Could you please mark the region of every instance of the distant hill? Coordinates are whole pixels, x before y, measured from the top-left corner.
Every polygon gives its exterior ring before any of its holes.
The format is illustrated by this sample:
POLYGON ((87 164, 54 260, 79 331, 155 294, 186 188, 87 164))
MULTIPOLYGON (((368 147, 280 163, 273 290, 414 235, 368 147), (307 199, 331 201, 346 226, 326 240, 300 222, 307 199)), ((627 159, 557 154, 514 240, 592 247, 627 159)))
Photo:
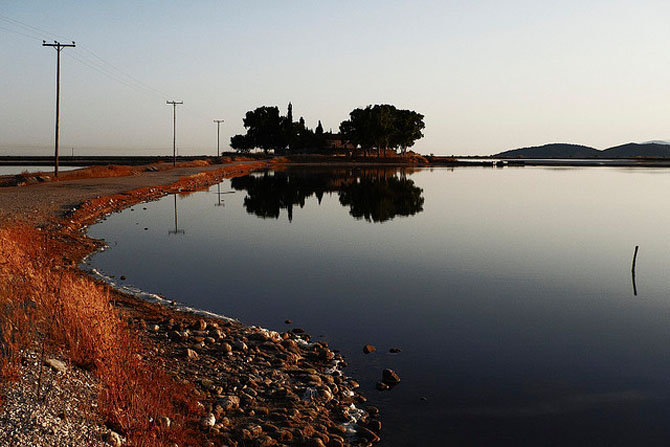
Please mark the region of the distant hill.
POLYGON ((505 151, 495 155, 494 157, 517 158, 589 158, 598 157, 601 151, 587 146, 563 143, 553 143, 540 146, 530 147, 505 151))
POLYGON ((663 142, 649 142, 647 143, 630 143, 606 149, 601 151, 591 147, 573 144, 555 143, 540 146, 523 148, 505 151, 495 155, 493 157, 510 158, 611 158, 670 158, 670 144, 663 142))
POLYGON ((635 143, 626 144, 610 148, 603 151, 601 157, 610 158, 627 158, 638 157, 661 158, 670 158, 670 145, 658 143, 645 143, 641 144, 635 143))
POLYGON ((649 140, 651 141, 646 141, 640 144, 659 144, 670 145, 670 141, 668 140, 649 140))

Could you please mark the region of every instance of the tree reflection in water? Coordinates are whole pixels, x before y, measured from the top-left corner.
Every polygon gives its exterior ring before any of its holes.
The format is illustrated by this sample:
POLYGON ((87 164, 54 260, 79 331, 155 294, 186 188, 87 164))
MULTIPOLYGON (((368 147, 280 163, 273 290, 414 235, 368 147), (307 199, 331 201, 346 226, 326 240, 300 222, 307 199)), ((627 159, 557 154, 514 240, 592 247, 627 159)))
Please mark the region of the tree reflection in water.
POLYGON ((421 188, 417 187, 412 180, 407 179, 407 169, 386 168, 368 169, 292 169, 285 171, 270 171, 231 179, 231 186, 236 190, 243 190, 248 193, 243 202, 247 212, 262 218, 279 218, 281 209, 286 209, 290 221, 292 221, 294 205, 304 207, 306 199, 314 195, 320 204, 324 193, 338 193, 340 204, 349 207, 350 213, 354 218, 375 222, 383 222, 399 216, 409 216, 421 212, 424 201, 421 188))

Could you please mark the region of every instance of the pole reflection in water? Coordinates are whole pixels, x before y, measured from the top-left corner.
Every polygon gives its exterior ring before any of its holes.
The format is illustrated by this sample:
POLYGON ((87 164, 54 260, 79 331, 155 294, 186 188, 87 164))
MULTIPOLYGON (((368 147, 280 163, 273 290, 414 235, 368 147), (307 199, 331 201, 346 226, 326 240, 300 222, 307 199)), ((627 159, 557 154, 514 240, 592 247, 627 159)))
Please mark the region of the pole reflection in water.
POLYGON ((168 233, 170 235, 174 234, 177 235, 183 235, 185 234, 185 230, 180 230, 178 226, 178 219, 177 198, 177 194, 173 194, 174 198, 174 211, 175 229, 173 230, 169 230, 168 233))
POLYGON ((220 207, 225 205, 221 198, 222 193, 221 192, 221 185, 219 182, 217 185, 217 196, 218 202, 214 205, 220 207))

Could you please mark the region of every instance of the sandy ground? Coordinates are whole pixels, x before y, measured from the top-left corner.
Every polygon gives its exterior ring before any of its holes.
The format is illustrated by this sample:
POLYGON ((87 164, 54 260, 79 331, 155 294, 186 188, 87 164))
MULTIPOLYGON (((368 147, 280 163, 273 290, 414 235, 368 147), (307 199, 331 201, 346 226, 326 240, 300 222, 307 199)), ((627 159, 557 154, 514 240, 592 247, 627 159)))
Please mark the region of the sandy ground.
POLYGON ((15 187, 0 187, 0 225, 16 221, 22 221, 34 226, 43 226, 53 218, 61 218, 65 212, 85 201, 96 197, 116 194, 143 187, 157 186, 170 184, 182 177, 205 171, 215 170, 227 165, 218 164, 206 167, 175 168, 171 170, 156 172, 145 172, 139 175, 120 177, 97 178, 52 182, 15 187))

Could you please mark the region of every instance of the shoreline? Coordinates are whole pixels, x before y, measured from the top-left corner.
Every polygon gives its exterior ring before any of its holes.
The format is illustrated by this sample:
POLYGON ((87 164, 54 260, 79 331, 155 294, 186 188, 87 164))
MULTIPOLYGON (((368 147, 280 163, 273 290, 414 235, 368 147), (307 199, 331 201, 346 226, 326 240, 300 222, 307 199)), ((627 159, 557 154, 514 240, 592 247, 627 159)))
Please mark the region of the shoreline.
MULTIPOLYGON (((206 417, 215 421, 200 421, 202 442, 225 442, 230 445, 252 441, 257 445, 310 445, 321 446, 368 445, 379 440, 378 435, 366 428, 369 422, 378 427, 378 410, 372 408, 365 412, 355 407, 366 399, 355 391, 358 383, 341 375, 338 366, 346 365, 343 359, 332 351, 325 342, 310 343, 310 337, 298 329, 280 334, 253 326, 246 326, 236 321, 195 314, 121 293, 107 285, 116 310, 148 347, 143 354, 177 380, 194 388, 194 394, 206 417)), ((86 227, 108 214, 142 202, 151 201, 172 193, 185 194, 206 188, 222 180, 280 164, 282 160, 230 164, 182 177, 172 183, 143 187, 100 197, 93 197, 58 217, 50 216, 47 224, 35 224, 47 237, 63 241, 60 266, 99 283, 78 266, 83 259, 101 247, 101 241, 95 241, 85 234, 86 227)), ((50 183, 59 186, 63 181, 50 183)))

